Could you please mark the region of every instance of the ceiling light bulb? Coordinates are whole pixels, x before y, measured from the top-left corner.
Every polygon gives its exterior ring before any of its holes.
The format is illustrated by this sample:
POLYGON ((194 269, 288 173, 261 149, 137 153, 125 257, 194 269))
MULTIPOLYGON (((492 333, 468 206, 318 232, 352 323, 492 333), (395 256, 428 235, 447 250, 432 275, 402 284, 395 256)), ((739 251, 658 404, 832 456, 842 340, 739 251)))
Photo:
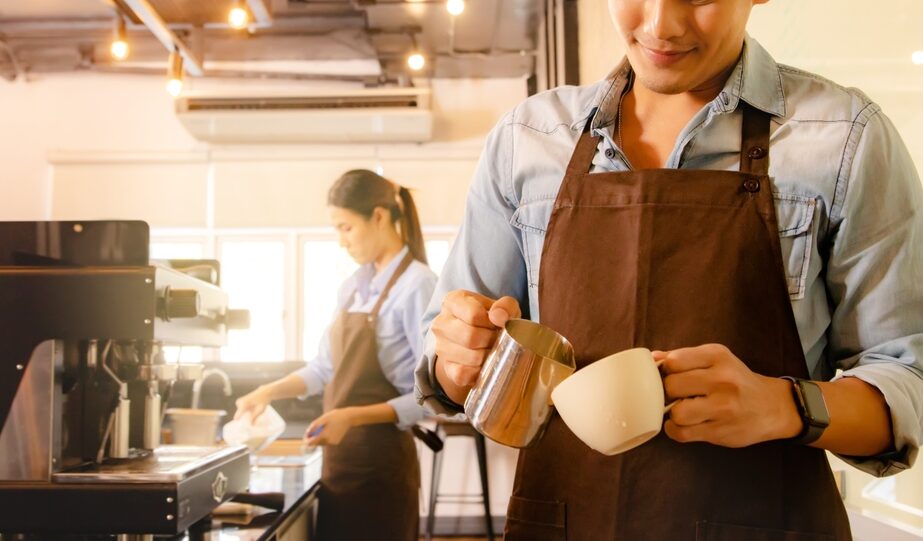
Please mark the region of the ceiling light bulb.
POLYGON ((917 50, 919 51, 915 51, 912 55, 912 62, 916 65, 923 65, 923 50, 917 50))
POLYGON ((167 91, 171 96, 175 98, 179 96, 182 91, 183 85, 183 81, 180 79, 170 79, 166 86, 167 91))
POLYGON ((183 58, 177 49, 170 54, 168 62, 168 81, 166 88, 168 93, 175 98, 182 92, 183 84, 183 58))
POLYGON ((237 5, 231 9, 228 16, 229 25, 233 28, 238 29, 244 29, 249 21, 249 17, 247 11, 239 5, 237 5))
POLYGON ((418 53, 414 53, 409 56, 407 61, 408 65, 412 70, 417 71, 421 70, 425 64, 425 59, 422 54, 418 53))
POLYGON ((129 49, 126 36, 126 26, 125 19, 120 15, 118 15, 114 38, 110 47, 110 51, 113 57, 118 60, 124 60, 128 55, 129 49))
POLYGON ((464 0, 447 0, 446 7, 448 12, 453 16, 458 16, 463 12, 465 8, 465 4, 464 0))
POLYGON ((124 60, 128 55, 129 50, 127 41, 121 40, 114 40, 111 44, 110 51, 113 57, 118 60, 124 60))

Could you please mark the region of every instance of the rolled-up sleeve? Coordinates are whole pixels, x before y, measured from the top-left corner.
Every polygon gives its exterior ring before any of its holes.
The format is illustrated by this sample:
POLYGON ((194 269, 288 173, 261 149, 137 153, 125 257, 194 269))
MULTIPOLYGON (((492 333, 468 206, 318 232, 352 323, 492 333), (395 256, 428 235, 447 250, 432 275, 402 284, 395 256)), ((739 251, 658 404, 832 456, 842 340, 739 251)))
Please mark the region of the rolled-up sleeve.
POLYGON ((417 400, 436 413, 448 415, 461 413, 461 407, 448 399, 442 391, 434 375, 435 339, 430 328, 433 321, 440 311, 443 298, 451 291, 461 289, 477 292, 490 297, 497 298, 508 295, 517 299, 527 313, 527 283, 525 262, 522 253, 522 240, 509 223, 514 211, 511 177, 512 155, 512 113, 505 116, 489 134, 468 193, 462 225, 436 286, 435 292, 423 318, 423 326, 426 333, 423 352, 415 373, 415 391, 417 400))
POLYGON ((889 406, 893 433, 894 453, 872 457, 840 457, 858 468, 878 477, 897 473, 912 466, 923 440, 923 206, 923 189, 910 155, 888 118, 876 111, 870 115, 861 135, 847 149, 847 157, 854 152, 852 162, 844 164, 850 175, 838 185, 838 198, 831 213, 833 233, 827 268, 827 285, 833 309, 829 338, 829 359, 844 372, 838 377, 856 377, 877 388, 889 406))

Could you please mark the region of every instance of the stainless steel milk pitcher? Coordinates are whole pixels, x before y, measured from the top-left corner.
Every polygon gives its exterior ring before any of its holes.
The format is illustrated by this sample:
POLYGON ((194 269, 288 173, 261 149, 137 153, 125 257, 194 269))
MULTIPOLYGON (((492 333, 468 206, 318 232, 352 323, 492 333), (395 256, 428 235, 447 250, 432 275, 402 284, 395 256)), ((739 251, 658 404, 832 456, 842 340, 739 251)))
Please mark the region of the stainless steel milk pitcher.
POLYGON ((526 447, 539 438, 552 414, 551 391, 576 369, 573 348, 565 338, 549 328, 532 321, 521 319, 511 319, 506 324, 483 366, 478 380, 465 401, 465 412, 471 424, 480 432, 496 442, 513 447, 526 447))

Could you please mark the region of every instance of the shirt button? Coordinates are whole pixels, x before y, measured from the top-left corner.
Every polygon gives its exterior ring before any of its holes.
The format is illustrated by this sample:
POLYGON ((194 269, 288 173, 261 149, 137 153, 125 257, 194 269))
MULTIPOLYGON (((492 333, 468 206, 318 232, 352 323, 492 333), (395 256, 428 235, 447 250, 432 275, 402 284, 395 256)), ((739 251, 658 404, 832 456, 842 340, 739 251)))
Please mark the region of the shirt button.
POLYGON ((762 159, 766 154, 765 148, 758 146, 751 148, 748 152, 748 157, 752 159, 762 159))
POLYGON ((615 157, 615 153, 614 149, 610 148, 606 148, 604 152, 605 156, 610 159, 612 159, 615 157))
POLYGON ((730 101, 730 99, 727 93, 727 92, 722 91, 720 94, 720 99, 721 97, 722 102, 725 106, 729 105, 730 101))

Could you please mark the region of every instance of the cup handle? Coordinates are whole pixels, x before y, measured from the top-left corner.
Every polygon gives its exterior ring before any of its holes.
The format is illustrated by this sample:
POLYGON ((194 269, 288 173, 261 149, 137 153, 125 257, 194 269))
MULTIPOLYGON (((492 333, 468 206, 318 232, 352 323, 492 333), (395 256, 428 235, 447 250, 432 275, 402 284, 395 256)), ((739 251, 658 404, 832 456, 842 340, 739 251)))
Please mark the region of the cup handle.
MULTIPOLYGON (((680 400, 678 399, 668 404, 664 407, 663 414, 665 415, 670 412, 670 411, 680 400)), ((659 368, 663 363, 663 359, 658 361, 654 361, 655 365, 659 368)))

